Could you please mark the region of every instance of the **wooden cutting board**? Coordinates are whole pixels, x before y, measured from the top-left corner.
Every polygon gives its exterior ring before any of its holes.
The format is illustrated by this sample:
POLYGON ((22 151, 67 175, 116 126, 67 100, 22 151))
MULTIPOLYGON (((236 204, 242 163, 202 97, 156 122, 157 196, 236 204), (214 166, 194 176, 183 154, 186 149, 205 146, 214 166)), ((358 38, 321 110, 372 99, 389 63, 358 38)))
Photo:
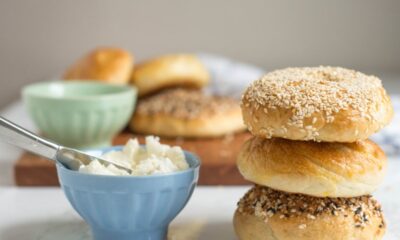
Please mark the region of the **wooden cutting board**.
MULTIPOLYGON (((239 173, 235 164, 238 153, 242 145, 251 136, 248 132, 225 136, 221 138, 199 139, 161 138, 161 142, 170 145, 176 145, 180 146, 184 149, 196 153, 200 158, 202 163, 200 171, 199 182, 200 185, 239 185, 248 184, 239 173)), ((58 186, 59 184, 55 167, 53 163, 36 155, 25 152, 16 163, 14 167, 14 174, 17 186, 58 186)), ((123 145, 131 138, 137 137, 142 144, 145 137, 141 135, 137 135, 129 133, 122 133, 113 140, 113 145, 123 145)))

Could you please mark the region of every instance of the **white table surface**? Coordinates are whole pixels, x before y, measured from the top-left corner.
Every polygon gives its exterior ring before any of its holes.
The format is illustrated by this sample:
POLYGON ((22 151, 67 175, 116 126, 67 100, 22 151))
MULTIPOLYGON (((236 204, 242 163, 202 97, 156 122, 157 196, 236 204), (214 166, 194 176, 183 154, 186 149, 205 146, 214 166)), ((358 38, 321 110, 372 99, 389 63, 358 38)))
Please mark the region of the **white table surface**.
MULTIPOLYGON (((35 188, 23 188, 14 186, 12 169, 13 163, 18 157, 21 151, 11 146, 0 143, 0 240, 45 240, 49 239, 70 240, 91 239, 88 227, 72 209, 60 189, 43 187, 35 188)), ((215 240, 231 240, 235 239, 231 222, 232 217, 237 201, 249 187, 197 187, 188 205, 174 221, 170 227, 169 239, 174 240, 215 240)), ((387 175, 384 182, 375 195, 382 204, 388 224, 388 231, 384 240, 400 240, 400 160, 389 158, 389 166, 387 175)), ((31 130, 35 130, 20 102, 17 102, 0 113, 3 116, 31 130)))

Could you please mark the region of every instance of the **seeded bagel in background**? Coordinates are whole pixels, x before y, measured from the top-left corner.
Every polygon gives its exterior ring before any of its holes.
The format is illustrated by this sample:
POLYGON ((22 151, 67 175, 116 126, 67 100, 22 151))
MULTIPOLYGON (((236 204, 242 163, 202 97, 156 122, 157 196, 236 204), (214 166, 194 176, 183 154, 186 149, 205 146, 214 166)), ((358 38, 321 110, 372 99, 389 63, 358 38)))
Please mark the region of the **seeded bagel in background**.
POLYGON ((242 121, 242 117, 239 102, 234 99, 227 97, 221 97, 206 95, 200 90, 176 88, 174 89, 168 89, 153 95, 140 99, 133 117, 130 123, 131 130, 136 133, 149 134, 165 137, 189 137, 194 138, 203 137, 218 137, 246 130, 242 121))
POLYGON ((393 115, 393 110, 390 99, 378 78, 352 70, 338 67, 322 67, 288 68, 271 72, 251 84, 244 93, 241 102, 244 121, 251 133, 264 138, 279 137, 294 140, 309 140, 329 142, 351 142, 366 139, 389 123, 393 115))
POLYGON ((299 194, 291 194, 274 190, 268 187, 256 186, 247 192, 243 198, 239 201, 237 209, 234 215, 234 228, 236 233, 240 240, 350 240, 378 240, 382 239, 386 229, 386 225, 383 218, 381 207, 377 201, 370 196, 365 196, 350 198, 319 198, 307 196, 299 194))

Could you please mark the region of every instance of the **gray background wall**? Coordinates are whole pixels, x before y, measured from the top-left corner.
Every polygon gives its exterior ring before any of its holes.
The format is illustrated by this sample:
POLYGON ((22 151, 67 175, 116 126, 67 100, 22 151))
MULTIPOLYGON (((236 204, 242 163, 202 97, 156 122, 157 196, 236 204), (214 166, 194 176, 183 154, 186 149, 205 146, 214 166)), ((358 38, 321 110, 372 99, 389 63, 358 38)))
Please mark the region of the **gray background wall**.
POLYGON ((141 0, 76 0, 60 1, 46 0, 28 1, 0 0, 0 109, 18 97, 20 88, 27 83, 45 80, 61 72, 73 61, 89 49, 99 45, 113 45, 123 47, 132 51, 138 60, 164 53, 202 51, 219 54, 257 65, 269 69, 291 66, 320 65, 325 64, 346 66, 370 73, 400 76, 400 1, 392 0, 340 0, 334 1, 304 0, 294 1, 284 0, 280 1, 236 0, 225 1, 211 0, 194 1, 174 0, 165 1, 141 0))

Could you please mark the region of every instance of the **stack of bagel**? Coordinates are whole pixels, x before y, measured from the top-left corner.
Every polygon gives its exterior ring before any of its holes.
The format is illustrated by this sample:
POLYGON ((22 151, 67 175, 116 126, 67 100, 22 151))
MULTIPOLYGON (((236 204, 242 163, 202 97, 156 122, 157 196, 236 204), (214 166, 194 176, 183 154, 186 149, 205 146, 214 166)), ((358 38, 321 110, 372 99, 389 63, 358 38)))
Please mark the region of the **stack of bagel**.
POLYGON ((307 68, 289 68, 271 72, 251 84, 243 94, 241 105, 244 122, 253 136, 243 145, 236 164, 244 178, 256 184, 240 200, 234 216, 234 229, 241 240, 365 240, 382 239, 386 228, 380 204, 371 195, 382 181, 385 173, 386 159, 384 152, 372 141, 367 138, 389 123, 393 114, 391 102, 379 79, 356 71, 338 67, 320 67, 307 68))

